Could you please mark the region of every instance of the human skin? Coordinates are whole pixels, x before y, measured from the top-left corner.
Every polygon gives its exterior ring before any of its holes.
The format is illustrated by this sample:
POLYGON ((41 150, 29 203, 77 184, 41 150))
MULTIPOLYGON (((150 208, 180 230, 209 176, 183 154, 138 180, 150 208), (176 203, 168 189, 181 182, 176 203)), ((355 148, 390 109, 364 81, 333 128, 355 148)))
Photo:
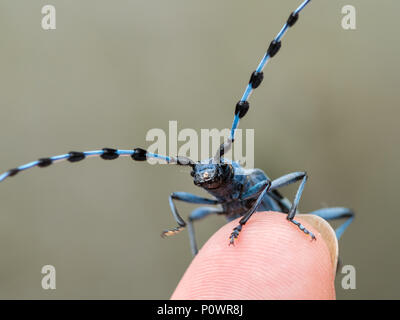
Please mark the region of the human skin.
POLYGON ((334 281, 337 261, 337 242, 334 232, 327 222, 318 217, 308 215, 298 215, 295 219, 300 222, 309 230, 315 234, 317 240, 312 240, 310 236, 305 234, 286 219, 286 215, 278 212, 256 212, 243 228, 234 246, 229 246, 229 236, 233 228, 238 225, 239 218, 225 225, 210 238, 196 256, 186 271, 170 299, 335 299, 334 281))

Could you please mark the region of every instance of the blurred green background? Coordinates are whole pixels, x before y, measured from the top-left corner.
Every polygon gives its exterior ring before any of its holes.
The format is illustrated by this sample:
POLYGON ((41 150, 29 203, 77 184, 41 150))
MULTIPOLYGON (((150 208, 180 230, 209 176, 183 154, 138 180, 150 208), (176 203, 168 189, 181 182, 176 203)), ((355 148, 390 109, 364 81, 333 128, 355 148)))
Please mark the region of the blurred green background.
MULTIPOLYGON (((214 1, 97 1, 25 1, 1 0, 0 5, 0 89, 0 166, 2 171, 41 157, 65 153, 71 150, 88 150, 105 147, 146 147, 145 137, 148 130, 154 128, 168 129, 168 120, 178 120, 178 128, 230 128, 235 104, 271 40, 300 0, 214 1), (41 28, 41 7, 50 3, 56 7, 57 30, 45 31, 41 28)), ((264 82, 250 100, 252 108, 239 127, 255 129, 256 167, 262 168, 273 178, 295 170, 306 170, 311 175, 299 209, 304 213, 324 206, 348 206, 356 211, 357 217, 340 242, 340 254, 343 264, 355 265, 357 272, 357 290, 342 290, 338 274, 337 297, 341 299, 370 298, 399 298, 400 280, 398 186, 400 166, 399 134, 400 96, 398 85, 400 55, 398 13, 400 1, 347 0, 343 1, 317 0, 305 10, 295 28, 285 36, 280 54, 266 67, 264 82), (357 8, 357 31, 344 31, 341 26, 341 8, 349 3, 357 8)), ((134 298, 168 298, 191 260, 187 232, 165 240, 158 235, 164 228, 176 226, 167 203, 171 191, 186 191, 206 195, 194 186, 187 169, 174 166, 152 166, 125 158, 110 162, 94 159, 75 164, 63 163, 45 170, 35 169, 0 184, 0 298, 134 298), (41 267, 47 264, 55 265, 57 272, 57 290, 41 289, 41 267)), ((201 244, 225 222, 222 217, 212 217, 197 224, 197 236, 201 244)), ((184 218, 194 206, 180 205, 184 218)), ((286 188, 285 192, 292 197, 294 188, 286 188)))

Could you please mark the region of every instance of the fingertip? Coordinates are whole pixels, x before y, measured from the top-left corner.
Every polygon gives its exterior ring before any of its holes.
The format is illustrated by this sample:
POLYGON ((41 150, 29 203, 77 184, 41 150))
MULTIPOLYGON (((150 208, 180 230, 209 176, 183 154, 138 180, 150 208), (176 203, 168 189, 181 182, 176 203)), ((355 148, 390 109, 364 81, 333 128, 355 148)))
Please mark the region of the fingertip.
POLYGON ((234 245, 229 245, 229 237, 234 227, 238 224, 237 220, 229 223, 216 232, 207 242, 194 259, 182 278, 171 298, 176 299, 335 299, 334 280, 334 266, 329 248, 320 232, 310 223, 302 217, 295 219, 300 222, 310 231, 315 234, 317 240, 313 240, 296 226, 288 221, 285 214, 272 212, 260 212, 254 214, 244 227, 234 245))

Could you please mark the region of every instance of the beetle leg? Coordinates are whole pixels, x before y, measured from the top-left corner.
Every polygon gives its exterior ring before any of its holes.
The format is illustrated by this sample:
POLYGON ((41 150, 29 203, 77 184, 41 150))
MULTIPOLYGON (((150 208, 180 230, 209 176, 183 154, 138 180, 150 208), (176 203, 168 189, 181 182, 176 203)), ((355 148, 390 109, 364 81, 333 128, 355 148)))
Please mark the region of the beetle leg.
POLYGON ((259 205, 267 192, 268 192, 271 185, 271 181, 265 180, 260 182, 255 185, 247 192, 242 196, 241 200, 245 200, 257 197, 256 201, 246 215, 243 216, 239 222, 239 225, 234 228, 230 236, 230 245, 234 244, 235 239, 237 239, 242 229, 242 227, 250 218, 256 210, 259 205))
POLYGON ((195 256, 198 252, 197 243, 195 238, 195 234, 193 224, 193 222, 204 218, 212 214, 224 214, 225 212, 218 208, 206 207, 199 207, 192 211, 190 215, 189 216, 187 224, 190 242, 190 244, 193 256, 195 256))
POLYGON ((180 215, 177 210, 174 200, 177 200, 189 203, 198 204, 206 204, 215 205, 221 203, 217 200, 204 198, 185 192, 175 192, 170 195, 169 199, 169 203, 171 208, 172 213, 178 225, 177 227, 166 230, 163 231, 161 235, 163 237, 174 235, 178 233, 186 227, 186 223, 180 215))
POLYGON ((326 220, 332 220, 344 218, 348 219, 340 226, 335 230, 336 235, 337 239, 341 239, 340 238, 348 226, 350 225, 354 218, 354 214, 352 210, 348 208, 338 207, 333 207, 329 208, 324 208, 317 210, 314 211, 309 214, 311 214, 319 216, 326 220))
POLYGON ((283 176, 277 179, 272 181, 271 187, 270 189, 271 191, 278 188, 294 183, 301 180, 300 185, 296 193, 294 200, 287 216, 287 219, 298 227, 302 231, 306 234, 310 235, 312 239, 315 239, 315 235, 304 227, 303 225, 294 219, 297 212, 297 208, 304 188, 306 182, 308 178, 306 172, 295 172, 283 176))

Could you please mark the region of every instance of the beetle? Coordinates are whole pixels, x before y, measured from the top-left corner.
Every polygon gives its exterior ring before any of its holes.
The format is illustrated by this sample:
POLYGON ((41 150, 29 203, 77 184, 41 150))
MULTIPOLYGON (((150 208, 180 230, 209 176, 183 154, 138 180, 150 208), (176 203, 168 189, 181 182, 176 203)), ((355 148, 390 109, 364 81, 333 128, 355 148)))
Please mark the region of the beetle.
MULTIPOLYGON (((198 250, 195 238, 193 224, 196 221, 212 214, 225 215, 228 221, 241 218, 229 237, 229 244, 234 244, 244 226, 256 211, 279 211, 287 214, 287 220, 294 225, 302 232, 313 240, 315 235, 294 219, 301 196, 308 177, 306 172, 295 172, 287 174, 274 180, 270 179, 265 172, 259 169, 245 169, 238 162, 225 159, 224 155, 230 150, 234 142, 235 133, 240 121, 246 114, 250 107, 248 99, 253 90, 259 87, 264 77, 263 70, 266 65, 280 50, 282 37, 298 20, 299 14, 311 0, 305 0, 289 16, 286 22, 277 35, 271 42, 256 70, 252 73, 248 84, 241 99, 236 105, 233 122, 229 137, 220 147, 214 157, 197 162, 182 156, 170 156, 151 153, 141 148, 127 150, 108 148, 97 150, 81 152, 73 151, 61 155, 43 158, 9 170, 0 175, 0 182, 21 172, 34 167, 44 168, 61 161, 78 162, 86 158, 98 156, 105 160, 113 160, 120 157, 129 156, 136 161, 145 161, 152 158, 163 159, 166 163, 192 167, 191 174, 194 184, 206 190, 212 197, 211 199, 184 192, 175 192, 170 195, 169 202, 173 216, 179 226, 161 232, 163 237, 174 235, 186 227, 188 227, 191 248, 193 255, 197 254, 198 250), (194 204, 217 205, 220 207, 203 206, 196 209, 190 214, 187 223, 181 216, 176 208, 175 201, 181 201, 194 204), (296 182, 300 183, 292 203, 277 190, 285 186, 296 182)), ((341 207, 319 209, 310 213, 328 220, 343 218, 348 219, 335 231, 338 239, 343 233, 353 220, 354 214, 350 209, 341 207)))

